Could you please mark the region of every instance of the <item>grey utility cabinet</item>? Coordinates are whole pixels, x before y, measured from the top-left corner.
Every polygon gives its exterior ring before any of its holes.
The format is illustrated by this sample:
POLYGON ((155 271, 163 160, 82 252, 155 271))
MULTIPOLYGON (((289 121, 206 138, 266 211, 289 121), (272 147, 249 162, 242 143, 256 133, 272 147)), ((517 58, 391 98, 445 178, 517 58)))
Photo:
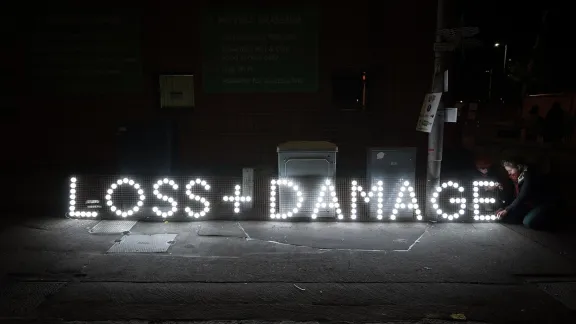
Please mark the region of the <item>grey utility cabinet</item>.
MULTIPOLYGON (((335 186, 336 174, 336 164, 338 148, 335 144, 323 141, 294 141, 283 143, 277 146, 278 158, 278 177, 291 180, 298 184, 302 191, 304 200, 301 207, 293 217, 310 217, 315 214, 318 217, 335 217, 335 208, 331 208, 327 205, 318 207, 315 205, 320 189, 327 181, 331 181, 331 186, 335 186), (317 207, 319 212, 314 212, 317 207)), ((297 199, 289 188, 283 187, 279 187, 279 203, 278 205, 280 214, 286 214, 294 210, 294 205, 297 199)))
POLYGON ((336 162, 338 147, 333 143, 322 141, 294 141, 280 144, 277 148, 278 156, 278 167, 279 177, 323 176, 329 178, 335 177, 336 171, 336 162))

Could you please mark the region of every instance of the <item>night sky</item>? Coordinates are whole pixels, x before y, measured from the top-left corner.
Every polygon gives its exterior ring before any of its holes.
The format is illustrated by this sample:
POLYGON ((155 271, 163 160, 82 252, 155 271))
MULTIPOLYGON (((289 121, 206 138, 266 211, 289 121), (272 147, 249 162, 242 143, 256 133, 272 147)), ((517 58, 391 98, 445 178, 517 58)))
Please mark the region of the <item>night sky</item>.
POLYGON ((542 18, 544 10, 549 10, 546 28, 542 38, 541 46, 535 55, 534 68, 535 82, 529 88, 529 93, 554 93, 572 91, 576 88, 576 64, 574 60, 576 49, 572 43, 574 33, 573 14, 568 8, 549 6, 550 2, 532 3, 513 1, 462 1, 454 16, 464 20, 464 25, 480 27, 480 33, 477 37, 484 42, 483 48, 469 49, 462 53, 455 53, 453 62, 459 75, 456 95, 465 100, 486 100, 490 74, 485 71, 493 70, 493 89, 498 97, 515 97, 519 91, 517 83, 503 77, 504 44, 508 44, 507 59, 507 74, 515 65, 527 67, 537 35, 542 27, 542 18), (501 47, 494 47, 494 43, 500 43, 501 47))

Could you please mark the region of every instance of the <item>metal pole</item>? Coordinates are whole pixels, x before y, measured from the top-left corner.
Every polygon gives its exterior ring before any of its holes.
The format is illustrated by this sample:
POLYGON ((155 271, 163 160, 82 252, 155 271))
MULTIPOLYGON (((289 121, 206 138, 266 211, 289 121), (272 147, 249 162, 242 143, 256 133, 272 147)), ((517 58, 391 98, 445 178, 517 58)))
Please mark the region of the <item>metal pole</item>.
POLYGON ((489 71, 489 78, 488 95, 488 101, 491 101, 492 93, 492 84, 493 70, 492 67, 489 71))
POLYGON ((362 74, 362 108, 363 110, 366 109, 366 74, 364 71, 362 74))
POLYGON ((508 46, 509 45, 505 44, 504 51, 504 57, 503 72, 504 76, 506 76, 506 72, 507 58, 507 52, 508 46))
MULTIPOLYGON (((444 123, 445 122, 444 113, 444 106, 441 99, 438 107, 438 111, 434 120, 433 125, 428 137, 427 177, 426 189, 426 215, 428 220, 432 221, 436 221, 438 216, 432 206, 428 201, 436 187, 440 185, 440 178, 443 149, 444 123)), ((443 92, 443 78, 445 67, 446 51, 435 51, 434 72, 432 88, 432 92, 443 92)), ((438 0, 436 31, 446 28, 445 15, 445 11, 447 0, 438 0)), ((436 37, 437 44, 443 41, 437 32, 436 37)))

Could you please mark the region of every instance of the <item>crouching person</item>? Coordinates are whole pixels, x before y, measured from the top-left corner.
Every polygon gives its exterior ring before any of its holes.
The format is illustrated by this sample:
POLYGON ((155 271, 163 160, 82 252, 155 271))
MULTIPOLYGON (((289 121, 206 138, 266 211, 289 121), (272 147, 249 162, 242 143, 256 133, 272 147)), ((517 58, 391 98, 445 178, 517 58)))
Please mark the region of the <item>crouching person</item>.
POLYGON ((550 190, 546 184, 545 178, 538 172, 536 168, 531 168, 520 159, 515 158, 502 161, 503 166, 507 172, 514 186, 514 197, 511 203, 504 208, 497 211, 497 214, 504 223, 521 224, 529 228, 539 230, 548 229, 553 225, 555 216, 555 205, 549 192, 550 190))

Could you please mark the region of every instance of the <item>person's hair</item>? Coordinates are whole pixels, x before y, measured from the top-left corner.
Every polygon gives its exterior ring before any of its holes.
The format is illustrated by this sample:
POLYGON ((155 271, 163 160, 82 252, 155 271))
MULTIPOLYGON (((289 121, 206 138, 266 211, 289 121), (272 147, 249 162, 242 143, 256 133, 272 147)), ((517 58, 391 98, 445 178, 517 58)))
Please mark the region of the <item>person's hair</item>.
POLYGON ((476 154, 474 158, 474 160, 476 167, 481 168, 488 168, 492 166, 493 165, 491 157, 485 154, 476 154))
POLYGON ((501 162, 503 167, 509 167, 517 169, 521 171, 523 171, 526 167, 526 162, 520 157, 510 157, 508 158, 503 158, 501 162))
POLYGON ((537 105, 533 105, 535 106, 532 106, 529 112, 531 114, 539 114, 539 106, 537 105))

